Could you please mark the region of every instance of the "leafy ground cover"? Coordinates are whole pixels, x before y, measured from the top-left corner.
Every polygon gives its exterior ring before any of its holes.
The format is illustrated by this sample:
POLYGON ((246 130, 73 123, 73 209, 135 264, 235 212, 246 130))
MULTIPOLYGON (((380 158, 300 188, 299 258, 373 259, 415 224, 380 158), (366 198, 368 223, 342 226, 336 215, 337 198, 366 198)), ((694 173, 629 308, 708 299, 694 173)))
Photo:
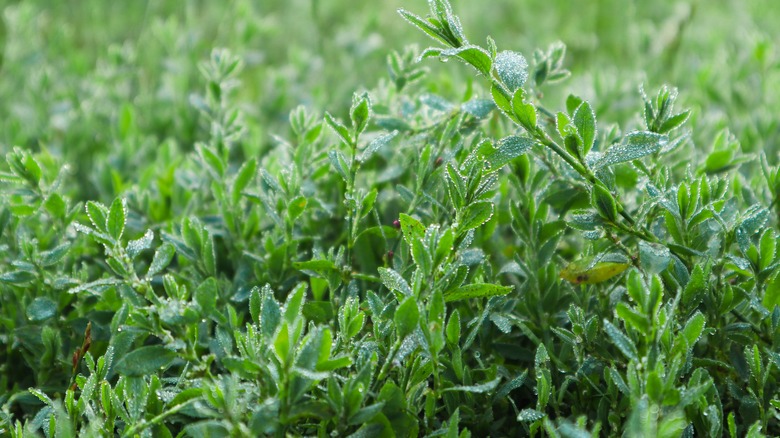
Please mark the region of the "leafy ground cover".
POLYGON ((349 2, 132 2, 126 5, 90 0, 73 4, 26 1, 2 5, 0 139, 5 158, 0 181, 0 431, 10 436, 565 436, 775 436, 780 434, 780 259, 777 253, 780 186, 778 163, 780 65, 776 52, 778 12, 771 1, 703 3, 595 1, 573 8, 565 1, 427 3, 352 6, 349 2))

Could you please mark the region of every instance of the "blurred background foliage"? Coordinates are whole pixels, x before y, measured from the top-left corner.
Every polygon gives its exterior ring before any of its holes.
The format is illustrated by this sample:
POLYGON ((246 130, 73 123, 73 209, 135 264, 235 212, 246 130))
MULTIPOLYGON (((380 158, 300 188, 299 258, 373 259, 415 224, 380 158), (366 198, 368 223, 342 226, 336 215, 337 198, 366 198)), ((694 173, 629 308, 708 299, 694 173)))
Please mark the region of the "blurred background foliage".
MULTIPOLYGON (((206 132, 198 126, 198 110, 187 102, 201 87, 197 65, 213 47, 228 47, 246 62, 238 98, 252 127, 245 152, 259 153, 271 146, 274 134, 287 134, 287 113, 299 104, 334 112, 347 107, 354 90, 373 87, 387 78, 386 55, 409 44, 427 44, 423 36, 412 33, 395 12, 398 7, 421 7, 408 1, 360 2, 304 0, 282 1, 156 1, 108 2, 100 0, 67 1, 29 0, 2 3, 2 65, 0 87, 0 147, 7 151, 13 144, 34 149, 43 147, 71 164, 82 189, 76 199, 112 199, 115 193, 100 193, 106 181, 90 181, 90 169, 109 163, 116 171, 114 186, 129 178, 165 139, 174 138, 185 151, 206 132), (122 114, 131 114, 134 131, 144 133, 134 148, 114 148, 111 143, 122 114)), ((708 150, 716 132, 728 126, 747 152, 766 150, 771 164, 777 161, 780 103, 780 68, 777 45, 780 40, 780 10, 774 0, 658 1, 653 2, 606 0, 573 3, 561 0, 497 0, 487 3, 459 0, 454 3, 472 40, 481 43, 489 33, 499 45, 531 55, 534 50, 559 39, 568 46, 567 67, 576 74, 566 90, 593 101, 596 112, 604 122, 638 122, 634 109, 640 104, 639 85, 652 89, 667 82, 681 89, 680 105, 694 108, 694 140, 701 149, 708 150)), ((432 67, 424 85, 431 91, 456 100, 467 90, 484 95, 484 89, 473 90, 468 70, 432 67)), ((556 108, 565 96, 544 96, 556 108)))

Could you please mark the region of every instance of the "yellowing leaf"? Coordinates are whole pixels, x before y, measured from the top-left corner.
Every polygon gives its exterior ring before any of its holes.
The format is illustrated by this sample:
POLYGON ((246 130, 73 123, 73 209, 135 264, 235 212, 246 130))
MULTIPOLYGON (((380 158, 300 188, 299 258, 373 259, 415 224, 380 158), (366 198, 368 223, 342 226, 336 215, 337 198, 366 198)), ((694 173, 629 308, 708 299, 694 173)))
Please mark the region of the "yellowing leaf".
POLYGON ((585 258, 571 263, 560 272, 560 277, 574 284, 594 284, 604 282, 614 277, 623 272, 630 267, 630 263, 608 262, 594 262, 593 258, 585 258))

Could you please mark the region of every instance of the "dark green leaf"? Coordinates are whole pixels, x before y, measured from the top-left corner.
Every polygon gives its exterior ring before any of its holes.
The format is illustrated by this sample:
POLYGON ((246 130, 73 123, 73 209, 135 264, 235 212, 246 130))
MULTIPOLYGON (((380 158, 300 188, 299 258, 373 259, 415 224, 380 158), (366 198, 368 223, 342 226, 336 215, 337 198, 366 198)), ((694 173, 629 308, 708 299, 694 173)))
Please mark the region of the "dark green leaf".
POLYGON ((599 213, 601 217, 611 222, 615 222, 617 218, 617 204, 611 193, 603 185, 596 185, 592 188, 591 197, 591 204, 599 213))
POLYGON ((157 345, 141 347, 130 352, 117 360, 114 370, 120 375, 131 376, 146 376, 158 373, 170 364, 176 357, 176 353, 162 346, 157 345))
POLYGON ((595 114, 587 101, 583 101, 576 110, 573 116, 573 122, 582 141, 582 149, 579 156, 584 157, 588 154, 594 144, 597 133, 595 114))
POLYGON ((629 338, 610 322, 604 319, 604 327, 605 331, 613 343, 625 356, 634 361, 638 362, 639 358, 637 349, 633 341, 629 338))
POLYGON ((111 205, 108 216, 106 220, 106 230, 108 233, 114 240, 119 241, 123 234, 126 222, 126 212, 127 208, 125 198, 116 198, 111 205))
POLYGON ((57 313, 57 306, 55 302, 45 297, 39 297, 34 299, 27 308, 26 311, 27 318, 34 322, 40 322, 55 316, 57 313))
POLYGON ((479 201, 470 205, 462 212, 458 229, 461 233, 478 227, 485 223, 492 217, 494 208, 492 202, 486 201, 479 201))
POLYGON ((370 101, 367 95, 363 95, 354 102, 352 107, 350 110, 350 118, 356 135, 358 135, 364 131, 370 119, 370 101))
POLYGON ((419 323, 420 314, 417 301, 414 297, 410 296, 402 301, 396 310, 396 311, 393 319, 398 338, 402 339, 414 331, 417 327, 419 323))
POLYGON ((216 279, 209 277, 197 287, 194 293, 194 297, 204 316, 210 315, 215 311, 218 294, 218 285, 216 279))

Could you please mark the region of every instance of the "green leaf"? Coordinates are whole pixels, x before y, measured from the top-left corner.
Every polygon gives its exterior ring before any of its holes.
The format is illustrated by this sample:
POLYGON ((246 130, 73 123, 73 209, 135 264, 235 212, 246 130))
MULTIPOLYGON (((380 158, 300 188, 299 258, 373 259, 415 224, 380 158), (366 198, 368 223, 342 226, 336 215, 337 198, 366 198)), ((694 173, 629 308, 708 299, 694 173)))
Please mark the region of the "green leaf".
POLYGON ((491 201, 480 201, 471 204, 463 210, 460 216, 458 229, 460 233, 479 227, 489 220, 490 220, 493 215, 493 211, 494 207, 491 201))
POLYGON ((760 253, 760 258, 759 269, 762 271, 768 267, 774 262, 776 255, 776 240, 774 231, 769 228, 765 230, 760 239, 759 247, 760 253))
POLYGON ((458 309, 455 309, 451 314, 447 322, 445 330, 446 334, 447 343, 453 346, 458 344, 460 339, 461 331, 460 315, 458 309))
POLYGON ((707 269, 705 274, 705 268, 701 265, 696 264, 691 273, 690 278, 684 288, 682 295, 682 303, 687 306, 693 305, 699 302, 706 291, 707 283, 707 277, 709 274, 709 269, 707 269))
POLYGON ((146 376, 158 373, 170 364, 176 357, 176 353, 162 346, 156 345, 137 348, 123 357, 119 358, 114 369, 118 374, 126 376, 146 376))
POLYGON ((527 137, 513 136, 504 137, 499 141, 496 148, 487 153, 484 157, 488 164, 488 172, 499 169, 516 158, 528 152, 535 143, 534 139, 527 137))
POLYGON ((665 120, 662 125, 658 128, 657 132, 661 134, 665 134, 679 127, 687 121, 691 113, 690 109, 685 111, 677 114, 665 120))
POLYGON ((299 283, 289 294, 284 306, 284 317, 286 321, 292 325, 296 319, 298 319, 302 313, 303 304, 305 303, 306 289, 306 285, 303 283, 299 283))
POLYGON ((326 112, 325 115, 325 120, 329 127, 331 127, 333 130, 342 141, 343 142, 348 145, 353 145, 354 142, 348 128, 342 123, 338 120, 333 117, 330 113, 326 112))
POLYGON ((334 150, 328 151, 328 157, 332 166, 342 178, 345 182, 349 180, 348 169, 349 167, 343 155, 340 151, 334 150))
POLYGON ((647 336, 651 333, 651 323, 646 315, 639 313, 621 301, 616 307, 616 312, 619 318, 623 320, 626 325, 630 326, 644 335, 647 336))
POLYGON ((671 254, 669 250, 666 246, 659 244, 641 241, 639 242, 640 264, 644 271, 651 275, 659 274, 665 270, 671 262, 671 254))
POLYGON ((226 165, 223 161, 212 148, 202 143, 196 143, 195 148, 201 160, 207 167, 212 174, 212 178, 219 180, 224 176, 226 165))
POLYGON ((414 297, 410 296, 403 300, 396 310, 394 318, 395 327, 398 339, 403 339, 418 327, 420 315, 417 301, 414 297))
POLYGON ((286 364, 289 357, 290 349, 290 336, 289 331, 288 324, 285 320, 282 324, 274 339, 273 343, 274 351, 277 357, 282 364, 286 364))
POLYGON ((579 107, 583 104, 584 100, 578 96, 572 94, 568 94, 565 104, 566 106, 567 114, 573 116, 579 107))
POLYGON ((701 312, 697 311, 686 323, 682 331, 682 335, 686 340, 689 347, 693 347, 700 337, 703 332, 706 322, 706 318, 701 312))
POLYGON ((399 216, 399 220, 404 239, 407 243, 407 244, 411 246, 413 241, 418 239, 422 239, 425 233, 425 226, 418 220, 408 215, 401 213, 399 216))
POLYGON ((106 227, 107 220, 108 210, 105 206, 97 202, 92 201, 88 201, 85 205, 85 209, 90 220, 93 225, 98 231, 107 232, 106 227))
POLYGON ((249 301, 249 307, 250 315, 255 324, 259 323, 260 313, 261 312, 262 300, 259 287, 255 286, 250 292, 249 301))
POLYGON ((532 133, 535 129, 537 124, 537 111, 535 106, 531 103, 527 103, 523 102, 524 94, 523 90, 518 90, 514 95, 512 101, 512 109, 518 122, 528 131, 532 133))
POLYGON ((231 189, 232 202, 237 204, 240 199, 242 192, 254 178, 256 174, 258 165, 256 158, 251 158, 242 165, 238 172, 231 189))
POLYGON ((473 298, 480 298, 504 295, 508 294, 513 290, 513 286, 504 286, 486 283, 475 283, 473 284, 465 285, 450 291, 446 292, 444 296, 445 302, 449 302, 473 298))
POLYGON ((413 240, 411 248, 411 253, 414 261, 420 271, 425 275, 430 275, 433 265, 432 257, 429 250, 423 244, 421 240, 413 240))
POLYGON ((765 288, 764 295, 762 301, 762 305, 767 309, 771 311, 773 309, 777 306, 780 306, 780 272, 776 272, 770 279, 767 283, 765 288))
POLYGON ((465 202, 466 182, 464 177, 459 173, 455 167, 450 164, 447 164, 446 169, 446 177, 448 194, 453 205, 457 209, 461 208, 465 202))
POLYGON ((165 269, 170 263, 175 253, 175 247, 166 241, 156 250, 152 261, 145 277, 150 278, 165 269))
POLYGON ((288 218, 293 222, 303 213, 306 208, 308 201, 306 197, 302 196, 299 196, 294 199, 290 201, 287 207, 288 218))
POLYGON ((126 214, 127 206, 124 198, 116 198, 111 205, 106 222, 106 230, 108 233, 114 240, 119 241, 123 234, 126 222, 126 214))
POLYGON ((39 164, 31 154, 27 153, 28 154, 24 154, 23 163, 24 167, 26 171, 26 178, 28 179, 36 185, 39 185, 42 175, 42 171, 39 164))
POLYGON ((449 387, 442 390, 442 392, 446 392, 455 391, 459 392, 480 393, 485 393, 493 391, 497 386, 501 379, 500 377, 491 381, 476 385, 458 386, 449 387))
POLYGON ((542 419, 542 418, 547 417, 545 413, 532 409, 527 408, 520 411, 517 417, 517 420, 524 423, 532 423, 542 419))
POLYGON ((442 35, 438 28, 432 25, 420 17, 403 9, 399 9, 398 11, 401 16, 411 24, 424 32, 434 39, 446 45, 449 45, 449 41, 442 35))
POLYGON ((12 284, 20 284, 27 283, 33 281, 37 278, 35 274, 31 272, 22 270, 17 270, 13 271, 7 272, 0 275, 0 282, 12 284))
POLYGON ((348 424, 355 425, 367 423, 380 413, 384 406, 384 402, 378 402, 364 407, 360 409, 353 415, 348 419, 348 424))
POLYGON ((282 318, 282 313, 278 302, 274 298, 270 286, 266 285, 262 290, 262 304, 259 321, 261 332, 266 338, 270 338, 276 330, 282 318))
POLYGON ((307 261, 293 262, 293 268, 303 271, 310 271, 322 275, 327 275, 328 272, 333 271, 337 271, 338 267, 330 260, 311 260, 307 261))
MULTIPOLYGON (((48 197, 44 203, 44 206, 49 213, 53 216, 57 218, 64 218, 67 212, 67 205, 65 201, 60 194, 56 193, 51 193, 48 197)), ((2 227, 0 227, 0 234, 2 231, 2 227)))
POLYGON ((365 217, 370 213, 374 206, 378 193, 377 189, 374 188, 364 196, 361 202, 361 206, 359 216, 361 219, 365 217))
POLYGON ((486 119, 490 114, 496 107, 493 101, 488 99, 471 99, 461 105, 461 110, 479 119, 486 119))
POLYGON ((44 297, 37 297, 27 306, 26 313, 28 319, 33 322, 40 322, 53 317, 57 314, 57 306, 55 302, 48 298, 44 297))
POLYGON ((616 202, 609 190, 602 185, 594 185, 591 192, 591 204, 599 213, 601 217, 611 222, 615 222, 618 214, 616 202))
POLYGON ((334 318, 335 312, 333 304, 329 301, 307 301, 302 308, 302 315, 308 320, 320 324, 327 324, 334 318))
POLYGON ((511 94, 523 86, 527 79, 528 75, 528 64, 525 58, 519 53, 511 51, 502 51, 497 54, 493 64, 497 75, 507 88, 511 94))
POLYGON ((215 311, 218 294, 218 285, 216 279, 212 277, 209 277, 197 287, 194 293, 194 297, 204 316, 209 316, 215 311))
POLYGON ((352 122, 353 128, 356 136, 364 131, 370 119, 370 110, 371 104, 367 95, 363 95, 355 100, 350 110, 350 118, 352 122))
POLYGON ((630 133, 625 136, 620 144, 611 147, 594 159, 593 167, 598 169, 616 164, 635 160, 657 152, 669 142, 667 136, 651 132, 640 131, 630 133))
POLYGON ((491 95, 496 106, 505 114, 511 118, 519 123, 519 122, 513 112, 512 105, 509 98, 506 96, 505 92, 499 84, 493 83, 491 87, 491 95))
POLYGON ((71 243, 64 243, 50 250, 45 251, 40 253, 39 258, 39 262, 41 266, 46 267, 52 266, 58 263, 67 255, 71 248, 71 243))
POLYGON ((502 398, 508 396, 510 392, 522 386, 526 379, 527 379, 528 371, 523 371, 523 372, 504 384, 497 390, 495 394, 494 399, 502 398))
POLYGON ((489 53, 479 46, 473 45, 465 45, 460 47, 451 49, 446 49, 430 48, 425 50, 421 56, 421 58, 432 56, 438 56, 444 59, 452 57, 456 57, 475 68, 478 72, 486 77, 489 77, 493 62, 489 53))
POLYGON ((594 144, 597 132, 595 115, 590 105, 587 101, 583 101, 576 110, 573 116, 573 122, 582 141, 582 149, 579 156, 584 157, 589 153, 594 144))
POLYGON ((637 349, 633 341, 629 338, 610 322, 606 318, 603 322, 605 331, 615 346, 627 357, 632 360, 637 362, 639 361, 639 357, 637 349))
POLYGON ((413 295, 413 292, 407 281, 397 272, 390 268, 379 267, 378 270, 382 282, 388 289, 400 292, 408 296, 413 295))
POLYGON ((359 160, 362 163, 367 161, 375 153, 380 149, 391 142, 398 134, 398 131, 395 131, 382 135, 372 140, 361 153, 359 160))

